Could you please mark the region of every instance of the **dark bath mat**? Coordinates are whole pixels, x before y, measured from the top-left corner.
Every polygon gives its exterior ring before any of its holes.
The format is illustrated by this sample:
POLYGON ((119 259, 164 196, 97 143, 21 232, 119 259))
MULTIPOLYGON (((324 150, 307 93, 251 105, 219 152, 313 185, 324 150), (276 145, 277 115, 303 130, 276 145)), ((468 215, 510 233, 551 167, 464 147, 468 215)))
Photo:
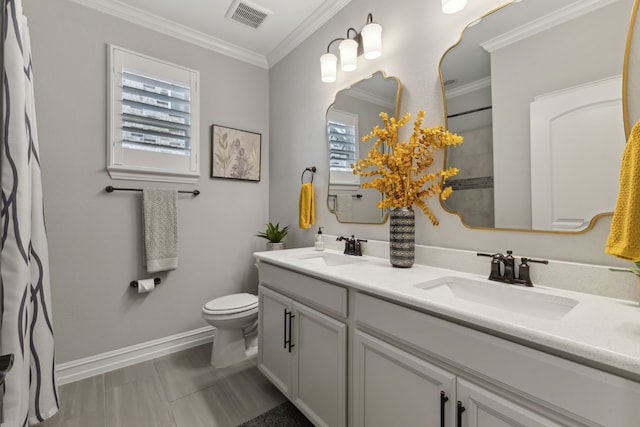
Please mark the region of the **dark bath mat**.
POLYGON ((239 427, 313 427, 313 424, 290 402, 288 401, 248 421, 238 426, 239 427))

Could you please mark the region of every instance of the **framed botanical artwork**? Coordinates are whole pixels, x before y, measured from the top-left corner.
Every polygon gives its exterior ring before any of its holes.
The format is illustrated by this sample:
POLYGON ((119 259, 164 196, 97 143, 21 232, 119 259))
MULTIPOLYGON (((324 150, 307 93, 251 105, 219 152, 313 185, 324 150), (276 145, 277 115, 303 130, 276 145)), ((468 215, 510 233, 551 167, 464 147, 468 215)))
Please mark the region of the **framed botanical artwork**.
POLYGON ((211 177, 252 181, 260 181, 261 138, 261 134, 227 127, 216 125, 212 125, 211 170, 211 177))

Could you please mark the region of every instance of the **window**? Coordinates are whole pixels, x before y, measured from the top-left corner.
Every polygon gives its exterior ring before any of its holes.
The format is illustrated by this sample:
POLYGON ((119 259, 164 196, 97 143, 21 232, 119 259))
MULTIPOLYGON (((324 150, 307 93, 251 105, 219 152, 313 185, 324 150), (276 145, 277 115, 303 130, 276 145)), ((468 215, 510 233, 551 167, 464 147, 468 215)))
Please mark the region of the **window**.
POLYGON ((359 176, 353 174, 351 165, 359 159, 358 137, 358 116, 353 114, 332 109, 328 114, 327 121, 327 134, 329 145, 330 171, 330 183, 340 185, 350 185, 359 184, 359 176))
POLYGON ((109 90, 110 106, 109 110, 108 169, 110 176, 115 179, 126 179, 194 183, 199 178, 199 72, 113 46, 109 46, 109 90))

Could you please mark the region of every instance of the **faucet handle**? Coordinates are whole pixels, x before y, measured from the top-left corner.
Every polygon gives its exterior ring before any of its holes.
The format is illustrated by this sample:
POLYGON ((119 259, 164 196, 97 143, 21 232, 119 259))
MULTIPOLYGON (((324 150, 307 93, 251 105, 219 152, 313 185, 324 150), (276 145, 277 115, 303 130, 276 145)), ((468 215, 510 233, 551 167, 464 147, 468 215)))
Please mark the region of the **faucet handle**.
POLYGON ((524 257, 521 257, 521 262, 519 266, 518 277, 519 281, 526 286, 531 287, 533 286, 530 275, 530 268, 527 262, 531 262, 544 264, 548 264, 548 260, 540 260, 532 259, 524 257))
POLYGON ((362 248, 361 243, 364 242, 368 242, 366 241, 368 240, 364 239, 355 238, 354 247, 355 245, 355 255, 360 256, 362 256, 362 248))
POLYGON ((477 253, 477 256, 481 256, 493 258, 491 260, 491 268, 489 278, 487 279, 492 280, 501 281, 503 277, 501 271, 501 260, 503 257, 503 255, 499 253, 490 254, 488 253, 477 253))
POLYGON ((475 255, 480 256, 489 257, 495 259, 496 259, 502 256, 502 254, 498 253, 491 254, 487 253, 481 253, 479 252, 475 255))

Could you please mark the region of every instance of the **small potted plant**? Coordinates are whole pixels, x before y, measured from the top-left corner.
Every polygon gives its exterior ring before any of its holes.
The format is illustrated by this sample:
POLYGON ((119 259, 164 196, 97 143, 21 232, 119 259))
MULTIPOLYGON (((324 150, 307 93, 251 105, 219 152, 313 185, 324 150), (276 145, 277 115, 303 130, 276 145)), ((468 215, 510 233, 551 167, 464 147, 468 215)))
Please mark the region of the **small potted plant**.
POLYGON ((281 241, 287 234, 290 226, 286 226, 280 229, 279 223, 275 224, 269 223, 265 225, 268 226, 264 232, 260 232, 255 236, 264 238, 268 240, 267 245, 267 250, 277 250, 285 248, 285 243, 281 241))

